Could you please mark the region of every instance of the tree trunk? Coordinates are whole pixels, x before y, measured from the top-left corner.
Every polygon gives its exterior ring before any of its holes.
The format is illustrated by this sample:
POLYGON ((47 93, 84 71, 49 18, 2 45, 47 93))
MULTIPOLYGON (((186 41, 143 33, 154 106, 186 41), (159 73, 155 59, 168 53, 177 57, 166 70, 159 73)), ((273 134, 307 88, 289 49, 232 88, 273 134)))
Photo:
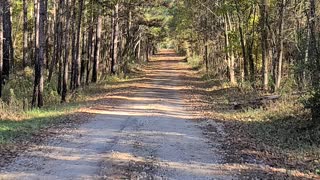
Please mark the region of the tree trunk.
POLYGON ((71 3, 72 11, 72 16, 70 22, 71 29, 70 33, 71 43, 71 72, 70 85, 70 89, 72 92, 75 88, 75 64, 77 63, 76 54, 77 50, 76 49, 76 37, 77 33, 73 33, 77 30, 75 29, 76 23, 76 18, 77 14, 76 7, 76 0, 72 0, 71 3))
POLYGON ((5 76, 4 78, 8 79, 9 77, 10 72, 11 68, 14 63, 14 52, 12 40, 12 27, 10 7, 10 0, 3 0, 3 34, 4 38, 3 51, 3 75, 5 76))
POLYGON ((2 96, 2 90, 3 80, 2 76, 3 70, 3 41, 4 43, 3 38, 3 7, 4 3, 3 5, 3 0, 0 0, 0 99, 2 96))
POLYGON ((96 34, 96 38, 94 54, 93 68, 92 77, 92 82, 96 83, 98 80, 99 65, 100 57, 101 40, 102 22, 101 10, 99 10, 98 18, 97 19, 96 34))
MULTIPOLYGON (((87 55, 86 72, 86 84, 89 84, 90 76, 90 69, 93 53, 94 48, 93 43, 93 39, 94 27, 93 29, 94 17, 93 13, 92 11, 90 15, 90 21, 89 19, 90 24, 90 27, 88 33, 88 44, 87 51, 88 51, 87 55)), ((91 9, 93 9, 93 1, 91 0, 91 9)))
POLYGON ((243 62, 243 67, 244 79, 247 80, 248 78, 248 73, 249 75, 248 68, 248 62, 247 57, 246 44, 244 35, 243 30, 243 24, 240 12, 239 2, 236 0, 235 0, 236 4, 237 15, 238 19, 238 26, 240 38, 241 50, 242 50, 243 62))
POLYGON ((149 47, 149 39, 147 38, 146 42, 146 46, 145 44, 146 48, 145 50, 146 56, 146 62, 149 62, 149 50, 150 52, 149 47))
POLYGON ((111 68, 111 72, 112 74, 116 74, 118 61, 118 45, 119 27, 119 21, 118 23, 119 17, 119 4, 117 3, 114 8, 113 21, 113 33, 112 50, 112 55, 111 68))
POLYGON ((59 95, 63 94, 62 93, 62 78, 63 74, 62 70, 63 58, 63 51, 67 50, 63 47, 65 47, 65 41, 63 41, 65 35, 63 32, 63 26, 64 24, 62 18, 63 20, 63 15, 65 4, 65 0, 60 0, 59 5, 59 15, 58 30, 59 34, 61 34, 57 39, 57 53, 58 51, 56 58, 57 58, 59 67, 58 72, 58 81, 57 90, 59 95))
POLYGON ((83 31, 82 38, 82 46, 81 50, 82 49, 79 53, 78 61, 79 60, 81 61, 80 74, 80 85, 83 81, 83 78, 85 73, 86 65, 87 59, 86 61, 85 55, 86 57, 87 49, 88 43, 85 42, 88 42, 86 38, 86 33, 87 32, 83 31))
POLYGON ((141 36, 141 32, 139 32, 139 42, 137 52, 137 56, 138 62, 141 62, 141 43, 142 39, 141 36))
MULTIPOLYGON (((255 40, 256 24, 254 20, 253 22, 252 29, 252 33, 251 31, 252 36, 250 37, 250 41, 248 43, 248 49, 247 47, 248 53, 247 51, 248 57, 248 62, 250 73, 250 81, 252 84, 252 86, 254 86, 255 78, 255 69, 254 56, 253 58, 254 52, 253 52, 255 40)), ((253 13, 253 19, 256 19, 256 7, 255 5, 252 7, 254 12, 253 13)))
MULTIPOLYGON (((80 66, 81 60, 81 52, 80 48, 81 30, 82 17, 83 11, 83 0, 79 0, 78 20, 77 25, 77 34, 76 45, 76 49, 75 66, 74 78, 75 84, 75 88, 77 88, 79 87, 81 83, 80 78, 80 72, 81 64, 80 66)), ((84 41, 84 39, 81 40, 84 41)))
POLYGON ((42 0, 35 0, 35 7, 36 7, 35 11, 37 12, 35 25, 36 27, 36 43, 35 43, 37 51, 35 62, 35 74, 34 89, 32 103, 32 107, 36 107, 35 106, 39 107, 39 108, 43 106, 43 69, 45 53, 46 35, 45 29, 46 23, 46 17, 47 11, 46 6, 46 2, 42 0))
POLYGON ((47 0, 42 0, 40 1, 39 22, 39 58, 38 56, 39 64, 39 73, 40 77, 39 78, 38 103, 38 107, 42 107, 44 103, 43 102, 43 88, 44 90, 43 81, 43 73, 44 61, 47 48, 46 45, 46 39, 47 12, 47 0))
POLYGON ((263 88, 264 90, 268 90, 268 66, 269 62, 268 53, 268 7, 269 5, 268 0, 261 0, 261 11, 260 9, 261 15, 261 39, 262 57, 262 65, 263 83, 263 88))
POLYGON ((60 45, 59 41, 60 39, 58 35, 58 34, 62 34, 59 32, 60 20, 61 16, 60 11, 62 0, 59 0, 58 6, 57 7, 55 2, 54 5, 55 9, 54 18, 54 22, 55 20, 53 34, 54 38, 53 43, 53 57, 51 61, 51 63, 49 69, 48 81, 50 82, 52 78, 53 72, 59 58, 60 58, 59 53, 60 55, 59 49, 60 51, 60 45))
POLYGON ((205 35, 204 44, 204 61, 207 74, 209 70, 208 53, 208 40, 207 35, 205 35))
MULTIPOLYGON (((234 49, 232 45, 230 47, 230 80, 231 84, 235 84, 236 86, 237 82, 237 81, 235 77, 235 60, 234 49)), ((227 20, 229 25, 229 29, 232 30, 234 30, 234 27, 232 25, 229 14, 227 14, 227 20)))
POLYGON ((32 103, 32 108, 33 108, 37 106, 37 101, 39 89, 39 85, 40 81, 39 78, 39 58, 38 60, 39 54, 38 55, 39 47, 39 12, 40 8, 39 7, 39 1, 41 0, 34 0, 34 18, 35 22, 34 26, 35 34, 34 52, 34 64, 35 74, 34 85, 32 103))
POLYGON ((23 27, 23 57, 22 61, 23 67, 26 67, 27 66, 27 62, 28 54, 27 56, 28 48, 28 7, 27 0, 23 0, 23 20, 24 18, 23 27))
MULTIPOLYGON (((205 21, 204 24, 205 22, 204 26, 205 24, 204 44, 204 59, 205 63, 206 73, 208 73, 209 69, 208 50, 208 33, 207 31, 208 21, 207 17, 205 17, 205 21)), ((206 15, 208 11, 207 10, 206 8, 206 15)))
POLYGON ((229 15, 227 13, 225 16, 225 41, 226 55, 228 66, 228 70, 230 82, 233 85, 237 84, 235 77, 234 66, 235 61, 234 56, 233 48, 229 41, 229 34, 228 30, 233 30, 232 25, 230 21, 229 15))
POLYGON ((277 57, 278 62, 277 65, 277 71, 275 85, 275 91, 280 88, 282 75, 282 70, 283 52, 284 45, 283 40, 284 42, 283 37, 284 21, 285 5, 286 1, 284 0, 282 0, 280 6, 280 19, 278 34, 278 38, 277 38, 279 42, 278 44, 277 57))
POLYGON ((61 101, 62 103, 66 102, 66 98, 68 89, 67 85, 68 81, 68 75, 69 55, 70 49, 69 51, 70 45, 69 44, 70 37, 69 39, 70 31, 70 27, 69 29, 70 23, 70 11, 69 0, 67 0, 65 5, 66 11, 65 29, 65 39, 64 37, 65 43, 65 51, 63 63, 63 71, 62 86, 61 101))
POLYGON ((49 18, 47 16, 47 12, 48 0, 43 0, 44 2, 44 7, 45 11, 43 19, 45 19, 44 33, 45 37, 45 42, 43 46, 44 46, 44 53, 45 51, 43 63, 43 68, 47 70, 49 69, 49 53, 50 49, 49 44, 49 37, 50 39, 49 32, 49 18))
POLYGON ((312 86, 314 93, 313 97, 313 101, 314 101, 311 108, 312 116, 313 121, 318 122, 319 122, 320 118, 320 114, 319 112, 320 106, 319 102, 320 92, 320 81, 319 83, 320 75, 320 61, 319 56, 320 54, 317 39, 318 36, 316 30, 316 21, 317 17, 316 12, 316 4, 315 0, 310 0, 309 24, 310 34, 310 40, 309 44, 310 48, 309 50, 310 60, 312 64, 311 70, 311 74, 312 86))

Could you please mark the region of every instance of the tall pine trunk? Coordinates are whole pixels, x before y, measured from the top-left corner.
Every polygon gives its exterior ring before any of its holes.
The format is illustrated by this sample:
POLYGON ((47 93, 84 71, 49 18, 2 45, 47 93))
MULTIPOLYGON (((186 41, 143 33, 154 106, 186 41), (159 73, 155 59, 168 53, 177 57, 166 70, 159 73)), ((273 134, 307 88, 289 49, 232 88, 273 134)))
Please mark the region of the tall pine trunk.
POLYGON ((319 113, 320 106, 320 102, 319 104, 320 98, 320 81, 319 83, 320 75, 320 60, 319 55, 320 57, 319 46, 317 40, 318 35, 317 32, 316 22, 317 18, 316 9, 316 1, 314 0, 310 0, 309 21, 310 36, 309 47, 310 45, 309 51, 310 59, 312 66, 310 70, 311 70, 311 80, 313 95, 310 100, 312 104, 311 105, 312 118, 315 123, 319 123, 320 117, 320 111, 319 113))
POLYGON ((3 70, 3 0, 0 0, 0 99, 2 96, 2 88, 3 80, 2 76, 3 70))
POLYGON ((23 26, 23 57, 22 61, 23 67, 26 67, 27 63, 28 53, 27 55, 28 49, 28 7, 27 0, 23 0, 23 21, 24 19, 23 26))
POLYGON ((99 13, 97 19, 96 34, 96 38, 94 54, 93 68, 92 77, 92 82, 96 83, 98 80, 99 65, 100 57, 101 40, 102 22, 101 10, 99 10, 99 13))
MULTIPOLYGON (((80 78, 81 70, 81 51, 80 47, 81 33, 81 25, 82 21, 83 7, 83 1, 85 0, 79 0, 79 4, 78 17, 77 25, 76 48, 75 64, 74 77, 75 84, 75 88, 77 88, 79 87, 81 83, 80 78)), ((84 41, 84 39, 81 40, 84 41)))
POLYGON ((113 30, 112 47, 112 55, 111 68, 111 72, 112 74, 116 74, 117 72, 117 67, 116 67, 118 64, 118 45, 119 27, 119 4, 117 3, 114 8, 113 19, 113 30))
POLYGON ((57 58, 59 67, 58 70, 58 79, 57 90, 59 95, 63 94, 62 93, 62 85, 63 71, 62 67, 63 61, 63 52, 65 49, 65 41, 63 41, 65 35, 63 32, 63 28, 64 24, 63 19, 64 16, 63 15, 65 4, 65 0, 60 0, 59 3, 59 16, 58 29, 58 33, 62 35, 57 38, 57 58))
POLYGON ((54 7, 55 11, 54 16, 54 20, 53 41, 53 55, 50 66, 49 67, 49 74, 48 79, 49 83, 51 81, 54 69, 56 66, 59 56, 59 48, 58 48, 60 43, 59 42, 59 35, 58 37, 59 31, 59 22, 61 17, 60 14, 61 0, 59 0, 58 5, 59 6, 55 5, 58 3, 56 2, 54 3, 54 7))
POLYGON ((72 0, 71 5, 72 8, 73 6, 72 12, 72 16, 70 22, 71 29, 70 33, 71 39, 71 75, 70 86, 70 90, 75 90, 75 73, 76 55, 76 37, 77 33, 74 33, 76 29, 76 18, 77 14, 76 7, 76 0, 72 0))
POLYGON ((13 66, 14 62, 14 51, 12 39, 12 27, 10 7, 10 0, 3 0, 3 37, 4 41, 3 48, 3 74, 7 80, 9 78, 11 67, 13 66))
POLYGON ((273 75, 275 75, 275 91, 280 88, 282 76, 282 70, 283 54, 284 42, 283 35, 284 25, 284 21, 285 5, 286 1, 285 0, 281 0, 280 5, 280 10, 279 14, 280 14, 279 20, 278 35, 277 56, 277 73, 273 75))
POLYGON ((36 15, 36 24, 35 22, 36 30, 36 41, 35 46, 36 44, 35 74, 34 89, 32 103, 32 107, 42 107, 43 105, 43 68, 45 55, 46 37, 45 27, 46 25, 46 15, 47 13, 46 4, 45 0, 35 0, 35 5, 37 14, 36 15))
POLYGON ((224 18, 225 32, 224 31, 225 35, 225 42, 226 56, 228 67, 229 79, 231 84, 233 85, 237 84, 235 77, 234 64, 234 54, 232 44, 230 43, 229 36, 229 29, 231 32, 232 28, 232 25, 230 21, 229 16, 227 13, 224 18))
POLYGON ((70 42, 69 44, 70 38, 69 39, 70 31, 70 27, 69 29, 70 23, 70 11, 69 0, 66 0, 66 4, 65 7, 66 11, 65 24, 65 39, 64 37, 65 45, 65 52, 62 65, 63 65, 63 70, 62 75, 63 73, 62 82, 61 101, 62 103, 66 102, 67 93, 68 89, 67 85, 68 81, 68 73, 69 67, 68 69, 69 61, 69 55, 70 49, 69 51, 70 46, 70 42))
POLYGON ((261 0, 261 10, 260 8, 261 16, 261 40, 262 58, 262 64, 263 84, 263 88, 264 90, 268 90, 268 66, 269 62, 268 53, 268 3, 269 5, 268 0, 261 0))

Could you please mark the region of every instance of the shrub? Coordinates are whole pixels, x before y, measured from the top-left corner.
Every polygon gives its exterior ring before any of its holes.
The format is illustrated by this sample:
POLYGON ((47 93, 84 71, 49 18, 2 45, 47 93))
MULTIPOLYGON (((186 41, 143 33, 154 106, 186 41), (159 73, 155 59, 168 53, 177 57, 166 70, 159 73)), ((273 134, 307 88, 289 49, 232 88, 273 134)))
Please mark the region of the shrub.
POLYGON ((320 89, 318 89, 311 92, 309 97, 305 102, 304 104, 306 108, 310 109, 312 114, 312 118, 314 122, 319 123, 320 119, 320 89))
POLYGON ((202 64, 202 62, 203 62, 201 57, 197 55, 193 55, 192 57, 188 57, 187 62, 188 60, 188 64, 193 68, 191 69, 195 69, 196 70, 201 68, 202 64))

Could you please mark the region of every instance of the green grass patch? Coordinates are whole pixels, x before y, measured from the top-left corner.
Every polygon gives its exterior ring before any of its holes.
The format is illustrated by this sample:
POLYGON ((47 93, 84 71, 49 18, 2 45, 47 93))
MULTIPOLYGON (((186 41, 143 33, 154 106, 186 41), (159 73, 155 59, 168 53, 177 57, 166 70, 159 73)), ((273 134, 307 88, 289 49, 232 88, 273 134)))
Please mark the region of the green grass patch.
MULTIPOLYGON (((117 76, 107 76, 97 84, 92 84, 84 86, 73 92, 68 91, 68 103, 60 104, 60 97, 56 91, 56 77, 53 77, 53 82, 45 84, 44 94, 45 104, 44 108, 41 109, 23 110, 23 101, 25 101, 25 97, 30 97, 31 94, 27 95, 27 92, 32 92, 32 79, 28 67, 25 72, 21 72, 13 77, 16 79, 6 84, 3 101, 0 100, 0 144, 14 143, 17 140, 28 140, 42 129, 55 125, 64 123, 68 118, 68 116, 74 114, 78 109, 87 105, 92 100, 110 91, 112 91, 114 86, 117 86, 130 81, 130 76, 120 78, 117 76), (27 78, 22 78, 24 76, 27 78)), ((30 109, 30 99, 28 99, 28 105, 30 109)))
POLYGON ((68 115, 75 112, 81 105, 77 105, 72 104, 68 105, 65 105, 41 109, 34 109, 23 113, 23 117, 19 120, 15 120, 5 119, 0 121, 0 144, 13 143, 17 140, 27 139, 31 137, 40 130, 51 126, 56 124, 61 123, 66 121, 68 115))

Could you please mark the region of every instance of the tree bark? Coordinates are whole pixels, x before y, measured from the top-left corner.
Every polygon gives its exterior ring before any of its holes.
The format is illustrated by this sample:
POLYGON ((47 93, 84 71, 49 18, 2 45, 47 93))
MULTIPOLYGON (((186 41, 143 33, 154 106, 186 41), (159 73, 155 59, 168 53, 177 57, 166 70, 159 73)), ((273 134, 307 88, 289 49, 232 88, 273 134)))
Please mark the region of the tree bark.
POLYGON ((82 49, 79 53, 79 55, 78 60, 79 58, 81 62, 80 73, 80 85, 83 81, 83 78, 85 74, 86 66, 87 59, 86 58, 87 54, 86 56, 87 52, 88 54, 87 49, 88 43, 85 42, 88 42, 86 37, 86 33, 87 32, 83 31, 82 38, 82 46, 81 50, 82 49))
POLYGON ((228 70, 230 82, 233 85, 237 84, 235 77, 234 64, 235 62, 233 48, 231 43, 230 45, 229 37, 229 33, 228 31, 233 29, 230 20, 228 13, 227 15, 226 13, 225 18, 225 42, 226 54, 227 52, 226 56, 228 65, 228 70))
POLYGON ((56 57, 58 61, 59 68, 58 69, 58 79, 57 90, 59 95, 62 95, 62 85, 63 71, 62 67, 63 61, 63 51, 67 50, 63 47, 65 47, 65 41, 63 41, 65 35, 63 32, 63 28, 64 24, 63 19, 63 15, 65 4, 65 0, 60 0, 59 5, 59 15, 58 30, 59 34, 61 34, 62 35, 57 38, 57 52, 58 52, 56 57))
POLYGON ((310 60, 312 64, 311 71, 311 80, 312 86, 314 93, 313 98, 315 102, 311 102, 313 103, 311 108, 312 118, 314 122, 319 122, 320 118, 319 108, 320 108, 319 102, 320 92, 320 81, 319 83, 320 75, 320 61, 319 56, 320 54, 317 39, 318 36, 316 30, 316 16, 317 18, 316 11, 316 1, 314 0, 310 0, 309 20, 310 38, 309 44, 310 48, 309 50, 310 60))
POLYGON ((34 58, 34 66, 35 72, 34 70, 35 75, 34 80, 34 85, 32 101, 32 108, 35 108, 37 105, 37 101, 39 90, 39 85, 40 81, 39 76, 39 58, 38 60, 39 54, 38 55, 39 49, 39 12, 40 8, 39 7, 39 1, 41 0, 34 0, 34 21, 35 19, 34 27, 35 33, 34 53, 35 51, 34 58))
POLYGON ((87 49, 88 53, 87 54, 86 73, 86 82, 87 86, 89 84, 90 76, 90 68, 92 60, 94 50, 93 41, 94 28, 93 25, 94 21, 93 8, 93 0, 91 0, 91 7, 92 11, 90 15, 90 21, 89 19, 90 25, 90 27, 88 33, 88 39, 87 44, 88 42, 87 49))
MULTIPOLYGON (((254 53, 253 52, 255 40, 256 26, 255 20, 254 22, 253 20, 251 36, 249 40, 247 50, 248 58, 248 62, 250 73, 250 81, 252 84, 252 86, 254 86, 255 78, 255 69, 254 56, 253 58, 254 53)), ((256 19, 256 7, 257 6, 253 5, 253 19, 256 19)))
POLYGON ((71 13, 69 13, 73 15, 72 16, 70 22, 71 29, 70 33, 71 39, 71 76, 70 85, 70 89, 72 92, 75 88, 75 64, 77 63, 76 54, 76 35, 78 34, 73 32, 77 30, 75 28, 76 24, 76 18, 77 14, 76 5, 76 0, 72 0, 70 8, 72 7, 73 8, 71 13))
POLYGON ((235 0, 236 4, 237 13, 238 21, 238 26, 240 38, 240 42, 242 51, 243 61, 243 67, 244 79, 247 80, 248 78, 248 61, 247 57, 246 44, 244 35, 243 30, 243 24, 242 19, 240 13, 239 1, 235 0))
POLYGON ((39 108, 43 106, 43 68, 45 55, 46 37, 45 26, 46 28, 46 13, 47 15, 46 2, 43 0, 35 0, 35 5, 37 13, 36 18, 36 47, 37 51, 35 62, 35 74, 34 89, 32 103, 32 107, 36 107, 35 106, 39 107, 39 108))
POLYGON ((4 43, 3 38, 3 7, 4 3, 3 5, 3 0, 0 0, 0 99, 2 96, 2 91, 3 79, 2 75, 3 71, 3 41, 4 43))
MULTIPOLYGON (((80 79, 81 67, 81 52, 80 48, 81 30, 82 17, 83 11, 83 1, 85 0, 79 0, 78 20, 77 25, 77 34, 76 45, 76 49, 75 66, 74 78, 75 84, 75 88, 77 88, 79 87, 81 83, 80 79)), ((84 39, 81 40, 84 41, 84 39)))
POLYGON ((28 7, 27 0, 23 0, 23 20, 24 18, 23 27, 23 57, 22 61, 23 67, 26 67, 27 66, 27 62, 28 54, 27 55, 28 49, 28 7))
POLYGON ((94 54, 93 68, 92 77, 92 82, 96 83, 98 80, 99 65, 100 57, 101 40, 102 22, 101 10, 99 10, 99 13, 97 19, 96 34, 96 38, 94 54))
MULTIPOLYGON (((205 23, 204 26, 205 26, 204 43, 204 58, 206 71, 208 74, 209 69, 208 50, 208 37, 209 39, 207 30, 208 26, 207 28, 208 24, 208 20, 206 16, 204 22, 205 23)), ((206 8, 206 15, 208 11, 207 10, 206 8)))
POLYGON ((261 11, 260 9, 261 15, 261 39, 262 57, 262 65, 263 83, 263 88, 264 90, 268 90, 268 66, 269 62, 268 53, 268 7, 269 5, 268 0, 261 0, 261 11))
POLYGON ((65 5, 66 11, 65 29, 65 39, 64 37, 65 43, 65 52, 63 62, 63 71, 62 86, 61 101, 62 103, 66 102, 67 93, 68 89, 67 85, 68 81, 68 75, 69 55, 70 49, 69 51, 70 45, 69 44, 70 37, 69 39, 70 31, 70 27, 69 29, 70 23, 70 11, 69 0, 67 0, 65 5))
POLYGON ((58 35, 58 34, 62 34, 59 32, 60 20, 61 16, 60 11, 62 0, 59 0, 58 5, 58 7, 55 2, 54 4, 55 10, 54 17, 54 21, 53 44, 53 57, 51 61, 51 63, 49 67, 49 71, 48 80, 50 82, 52 78, 53 72, 59 58, 60 58, 59 53, 60 55, 59 49, 60 51, 60 45, 59 41, 60 39, 58 35))
POLYGON ((12 27, 10 7, 10 0, 3 0, 3 34, 4 38, 3 51, 3 75, 5 76, 4 78, 8 79, 10 74, 11 67, 13 66, 14 62, 14 51, 12 39, 12 27))
POLYGON ((119 21, 118 23, 119 17, 119 4, 117 3, 114 8, 113 19, 113 32, 112 49, 112 55, 111 68, 111 72, 112 74, 116 74, 118 61, 118 45, 119 27, 119 21))
POLYGON ((278 34, 277 41, 278 39, 277 52, 277 71, 275 75, 274 73, 275 79, 275 87, 274 91, 275 91, 280 88, 282 75, 282 68, 283 54, 284 42, 283 37, 284 21, 285 5, 286 1, 284 0, 282 0, 280 3, 280 10, 279 15, 280 13, 279 21, 278 34))

